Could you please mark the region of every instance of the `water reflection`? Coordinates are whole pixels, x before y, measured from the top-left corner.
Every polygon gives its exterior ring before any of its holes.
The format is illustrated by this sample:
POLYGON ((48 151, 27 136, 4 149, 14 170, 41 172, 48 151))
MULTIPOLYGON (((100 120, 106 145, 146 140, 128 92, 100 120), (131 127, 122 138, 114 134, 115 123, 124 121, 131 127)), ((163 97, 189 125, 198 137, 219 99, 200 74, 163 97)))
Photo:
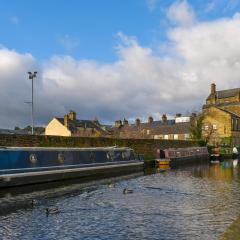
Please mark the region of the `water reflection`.
POLYGON ((146 169, 145 176, 131 176, 125 179, 113 179, 105 181, 97 181, 92 184, 77 184, 33 192, 29 191, 24 194, 5 192, 0 199, 0 209, 2 214, 0 218, 0 236, 4 236, 4 239, 181 239, 208 239, 213 240, 218 238, 238 215, 240 207, 240 185, 239 164, 233 161, 226 161, 222 163, 206 164, 182 167, 175 169, 146 169), (46 217, 44 209, 50 206, 59 208, 62 213, 46 217), (37 207, 32 208, 29 201, 35 197, 38 201, 37 207), (132 194, 123 194, 124 187, 135 190, 132 194), (14 208, 21 201, 21 206, 14 208))

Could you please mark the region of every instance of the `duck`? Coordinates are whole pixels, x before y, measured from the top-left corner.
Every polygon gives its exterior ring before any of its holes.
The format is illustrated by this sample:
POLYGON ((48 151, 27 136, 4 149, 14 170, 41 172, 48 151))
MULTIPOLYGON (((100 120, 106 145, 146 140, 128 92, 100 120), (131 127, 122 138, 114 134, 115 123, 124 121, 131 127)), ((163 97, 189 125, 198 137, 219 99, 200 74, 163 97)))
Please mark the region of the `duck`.
POLYGON ((54 207, 56 208, 46 208, 45 210, 47 215, 52 214, 56 214, 60 213, 60 209, 59 211, 58 207, 54 207))
POLYGON ((31 206, 34 207, 37 205, 37 200, 36 199, 32 199, 31 202, 31 206))
POLYGON ((110 188, 114 188, 115 186, 115 184, 113 183, 111 183, 107 186, 110 188))
POLYGON ((133 190, 132 189, 124 188, 123 193, 124 194, 134 193, 133 192, 133 190))

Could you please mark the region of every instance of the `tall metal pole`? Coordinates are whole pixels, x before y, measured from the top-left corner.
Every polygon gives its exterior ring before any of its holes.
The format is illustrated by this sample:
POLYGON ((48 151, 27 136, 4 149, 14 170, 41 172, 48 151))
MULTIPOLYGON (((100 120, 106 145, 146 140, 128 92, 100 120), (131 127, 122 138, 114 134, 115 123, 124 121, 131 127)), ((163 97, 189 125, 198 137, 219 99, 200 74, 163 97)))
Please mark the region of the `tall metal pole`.
POLYGON ((32 109, 31 113, 32 127, 32 136, 34 133, 34 94, 33 83, 33 79, 37 77, 36 76, 37 72, 33 72, 32 74, 32 72, 28 72, 29 76, 29 80, 30 78, 32 82, 32 99, 31 104, 32 108, 31 111, 32 109))
POLYGON ((31 114, 32 112, 31 116, 32 120, 32 136, 34 133, 34 108, 33 93, 33 75, 31 81, 32 79, 32 109, 31 114))

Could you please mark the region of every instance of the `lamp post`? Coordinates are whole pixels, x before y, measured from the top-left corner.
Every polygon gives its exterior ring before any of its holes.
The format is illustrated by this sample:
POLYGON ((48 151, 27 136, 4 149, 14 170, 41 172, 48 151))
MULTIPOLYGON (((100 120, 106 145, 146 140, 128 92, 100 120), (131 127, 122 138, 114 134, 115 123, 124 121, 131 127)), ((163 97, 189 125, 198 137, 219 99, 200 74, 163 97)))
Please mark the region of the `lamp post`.
POLYGON ((32 80, 32 99, 31 103, 32 107, 31 115, 32 125, 32 136, 34 133, 34 109, 33 94, 33 79, 36 78, 37 74, 36 70, 35 72, 31 73, 33 72, 28 72, 29 76, 29 79, 32 80))

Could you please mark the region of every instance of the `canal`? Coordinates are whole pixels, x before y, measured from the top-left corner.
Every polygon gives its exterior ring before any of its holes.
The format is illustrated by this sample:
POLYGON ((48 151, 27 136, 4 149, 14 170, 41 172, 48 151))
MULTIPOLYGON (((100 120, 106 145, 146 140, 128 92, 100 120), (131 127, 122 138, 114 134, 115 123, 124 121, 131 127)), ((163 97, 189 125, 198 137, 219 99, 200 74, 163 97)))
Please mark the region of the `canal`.
POLYGON ((218 239, 223 234, 233 221, 239 217, 240 213, 240 167, 231 161, 227 161, 217 164, 204 164, 184 167, 158 172, 151 170, 146 171, 145 175, 141 174, 129 176, 123 178, 104 181, 95 181, 91 183, 81 184, 77 183, 53 188, 34 190, 19 189, 10 192, 6 191, 0 193, 0 238, 5 240, 26 239, 42 240, 49 239, 120 239, 156 239, 173 240, 198 239, 211 240, 218 239), (46 215, 45 207, 56 208, 60 209, 60 213, 46 215), (133 193, 123 194, 123 188, 132 189, 133 193), (31 199, 36 199, 36 206, 31 206, 31 199))

